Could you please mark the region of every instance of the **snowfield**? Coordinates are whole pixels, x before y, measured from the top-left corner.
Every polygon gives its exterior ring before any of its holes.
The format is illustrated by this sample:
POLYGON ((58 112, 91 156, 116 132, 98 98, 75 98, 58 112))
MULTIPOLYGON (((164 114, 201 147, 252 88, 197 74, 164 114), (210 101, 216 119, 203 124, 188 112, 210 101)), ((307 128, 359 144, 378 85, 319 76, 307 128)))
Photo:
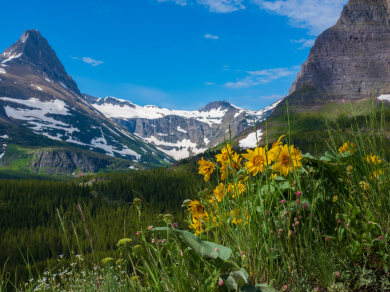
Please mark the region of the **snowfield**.
MULTIPOLYGON (((241 149, 253 148, 257 147, 256 132, 252 132, 254 133, 251 133, 245 138, 239 141, 239 145, 241 149)), ((257 130, 257 137, 258 141, 260 141, 262 135, 261 130, 257 130)))
POLYGON ((194 118, 198 120, 206 123, 210 125, 215 124, 221 124, 222 118, 226 114, 227 110, 215 109, 207 112, 201 111, 194 111, 172 110, 164 108, 160 108, 156 106, 141 106, 137 105, 125 100, 117 99, 118 101, 123 103, 123 105, 101 104, 103 105, 93 104, 92 106, 99 111, 109 118, 118 118, 125 119, 138 118, 155 119, 162 118, 166 116, 173 115, 179 116, 187 118, 194 118), (129 103, 135 107, 135 108, 125 104, 129 103))
POLYGON ((207 150, 207 148, 196 148, 197 144, 192 142, 188 139, 181 140, 176 143, 172 143, 158 140, 156 137, 152 136, 147 138, 142 138, 145 140, 150 143, 154 143, 155 146, 161 151, 172 157, 176 160, 184 159, 189 157, 189 151, 191 148, 191 152, 195 154, 195 155, 203 152, 207 150), (176 149, 168 150, 158 146, 166 146, 171 147, 176 149), (178 150, 175 148, 179 148, 178 150))

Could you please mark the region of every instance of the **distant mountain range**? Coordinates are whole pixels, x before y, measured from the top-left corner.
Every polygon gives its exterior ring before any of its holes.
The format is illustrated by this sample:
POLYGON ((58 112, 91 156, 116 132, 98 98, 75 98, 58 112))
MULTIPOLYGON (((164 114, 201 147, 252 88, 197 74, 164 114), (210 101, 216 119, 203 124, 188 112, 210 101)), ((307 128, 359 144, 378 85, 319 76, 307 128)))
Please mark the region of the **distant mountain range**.
POLYGON ((245 110, 234 105, 226 101, 218 101, 212 102, 200 109, 196 111, 172 110, 151 105, 141 106, 137 105, 125 100, 117 99, 113 97, 100 98, 96 98, 86 94, 82 95, 94 108, 129 131, 143 138, 143 140, 155 145, 158 149, 169 155, 177 160, 191 156, 203 152, 209 148, 217 145, 226 139, 229 139, 229 124, 232 137, 236 136, 241 132, 266 119, 271 113, 280 100, 262 110, 256 111, 245 110))
POLYGON ((80 168, 85 172, 97 172, 107 163, 107 168, 110 164, 124 166, 128 160, 127 168, 139 168, 164 166, 176 160, 200 153, 229 137, 229 123, 232 137, 266 119, 274 109, 278 102, 262 110, 252 111, 237 107, 225 101, 212 102, 197 111, 182 111, 165 109, 154 106, 140 106, 127 101, 111 97, 96 98, 86 94, 81 94, 74 80, 66 72, 64 67, 47 41, 37 30, 26 30, 18 41, 4 51, 0 56, 0 142, 4 145, 0 152, 0 167, 6 167, 12 164, 12 157, 7 150, 7 144, 18 145, 22 147, 35 147, 35 154, 28 157, 26 167, 35 172, 58 173, 71 173, 80 168), (105 161, 96 167, 95 159, 105 161), (89 157, 95 158, 86 163, 81 163, 89 157), (113 157, 106 159, 106 155, 113 157))

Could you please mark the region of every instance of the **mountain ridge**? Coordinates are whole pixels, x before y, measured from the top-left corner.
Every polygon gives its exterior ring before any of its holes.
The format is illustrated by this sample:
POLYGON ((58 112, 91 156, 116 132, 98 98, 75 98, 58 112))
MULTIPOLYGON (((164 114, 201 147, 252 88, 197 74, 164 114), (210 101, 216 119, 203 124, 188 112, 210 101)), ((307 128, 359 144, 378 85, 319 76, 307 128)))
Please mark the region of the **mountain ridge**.
POLYGON ((256 111, 246 110, 236 106, 226 101, 212 101, 198 110, 193 111, 179 110, 173 110, 151 105, 141 106, 135 104, 129 101, 113 97, 99 98, 84 94, 84 98, 89 101, 94 108, 120 125, 152 144, 165 153, 178 160, 206 151, 207 149, 215 146, 229 138, 229 125, 232 137, 253 126, 254 122, 257 123, 266 119, 271 113, 276 106, 282 99, 263 109, 256 111))
MULTIPOLYGON (((76 84, 67 72, 46 39, 36 30, 26 30, 16 42, 0 54, 0 119, 3 123, 11 125, 19 129, 30 128, 35 134, 45 136, 53 140, 61 141, 66 145, 98 153, 128 160, 135 163, 145 163, 154 166, 164 166, 174 161, 171 157, 160 151, 151 144, 124 129, 95 109, 82 97, 76 84)), ((11 128, 4 127, 0 136, 6 135, 11 128)))

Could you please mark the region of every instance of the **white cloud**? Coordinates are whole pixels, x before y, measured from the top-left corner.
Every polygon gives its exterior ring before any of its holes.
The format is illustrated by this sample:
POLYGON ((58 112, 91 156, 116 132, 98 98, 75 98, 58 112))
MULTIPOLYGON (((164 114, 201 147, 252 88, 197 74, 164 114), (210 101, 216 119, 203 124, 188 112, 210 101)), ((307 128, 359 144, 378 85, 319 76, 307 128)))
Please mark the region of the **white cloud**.
POLYGON ((280 99, 284 97, 283 95, 273 94, 274 95, 266 96, 261 96, 262 99, 280 99))
POLYGON ((289 68, 279 68, 263 70, 255 71, 247 71, 248 75, 245 78, 237 79, 236 82, 227 82, 224 87, 235 89, 240 88, 246 88, 262 84, 266 84, 272 81, 280 78, 289 76, 297 74, 299 72, 300 66, 296 66, 289 68))
POLYGON ((299 40, 291 40, 292 43, 300 43, 303 45, 297 50, 301 50, 303 49, 312 47, 314 45, 315 41, 314 39, 303 39, 303 38, 299 40))
POLYGON ((205 34, 204 38, 209 39, 219 39, 219 37, 218 36, 214 36, 210 34, 205 34))
POLYGON ((209 10, 210 12, 221 13, 230 13, 241 9, 245 9, 246 7, 241 3, 245 0, 197 0, 198 4, 206 6, 209 10))
POLYGON ((93 65, 91 66, 96 66, 103 63, 103 61, 98 61, 93 59, 89 57, 83 57, 82 60, 84 62, 93 65))
POLYGON ((312 35, 317 35, 335 24, 340 16, 343 7, 349 0, 276 0, 272 1, 260 0, 250 0, 254 3, 258 5, 261 9, 278 14, 279 15, 286 16, 289 20, 291 26, 308 29, 312 35))
POLYGON ((203 83, 206 85, 214 85, 216 83, 208 82, 203 83))
POLYGON ((157 2, 173 2, 179 5, 183 6, 187 5, 187 0, 157 0, 157 2))

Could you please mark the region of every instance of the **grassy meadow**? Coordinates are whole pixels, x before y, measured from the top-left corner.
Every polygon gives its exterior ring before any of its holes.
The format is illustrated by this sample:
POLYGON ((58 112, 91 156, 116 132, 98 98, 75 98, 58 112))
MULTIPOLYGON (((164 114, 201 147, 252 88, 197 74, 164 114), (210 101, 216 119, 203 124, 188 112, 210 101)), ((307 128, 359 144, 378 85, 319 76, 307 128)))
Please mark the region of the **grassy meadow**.
MULTIPOLYGON (((121 218, 117 216, 110 217, 110 213, 90 218, 81 212, 78 221, 69 208, 69 218, 57 210, 58 229, 52 231, 61 236, 62 254, 54 253, 46 262, 46 267, 37 269, 28 253, 23 257, 28 277, 27 281, 17 282, 17 270, 7 271, 7 260, 2 263, 0 291, 227 291, 265 292, 280 291, 390 291, 390 234, 390 192, 389 145, 387 135, 388 112, 383 107, 379 110, 371 103, 371 111, 365 114, 322 124, 321 136, 300 134, 289 127, 295 122, 288 119, 282 133, 274 131, 278 138, 268 141, 269 135, 262 136, 264 146, 237 152, 233 150, 231 140, 225 142, 216 155, 205 154, 197 163, 197 178, 188 170, 175 171, 178 181, 180 173, 187 173, 186 180, 193 180, 187 199, 181 202, 180 190, 187 189, 189 185, 185 184, 174 190, 176 197, 162 196, 144 198, 144 192, 133 189, 131 195, 117 199, 130 187, 119 183, 125 179, 118 174, 118 180, 109 179, 102 185, 95 180, 89 190, 95 198, 123 202, 131 200, 130 204, 117 205, 123 209, 131 208, 132 212, 122 232, 117 226, 110 237, 110 245, 99 245, 95 230, 99 229, 99 222, 92 223, 95 217, 106 225, 106 230, 100 230, 101 234, 107 233, 121 218), (164 202, 170 199, 182 206, 183 212, 173 213, 174 206, 169 205, 161 212, 153 203, 156 198, 164 202), (305 138, 310 142, 310 151, 305 151, 305 138), (293 141, 300 141, 300 147, 293 141)), ((140 181, 148 186, 157 182, 154 177, 146 175, 140 181)), ((151 191, 158 194, 161 189, 171 187, 162 183, 151 191)), ((82 188, 87 188, 87 177, 79 180, 82 188)))

